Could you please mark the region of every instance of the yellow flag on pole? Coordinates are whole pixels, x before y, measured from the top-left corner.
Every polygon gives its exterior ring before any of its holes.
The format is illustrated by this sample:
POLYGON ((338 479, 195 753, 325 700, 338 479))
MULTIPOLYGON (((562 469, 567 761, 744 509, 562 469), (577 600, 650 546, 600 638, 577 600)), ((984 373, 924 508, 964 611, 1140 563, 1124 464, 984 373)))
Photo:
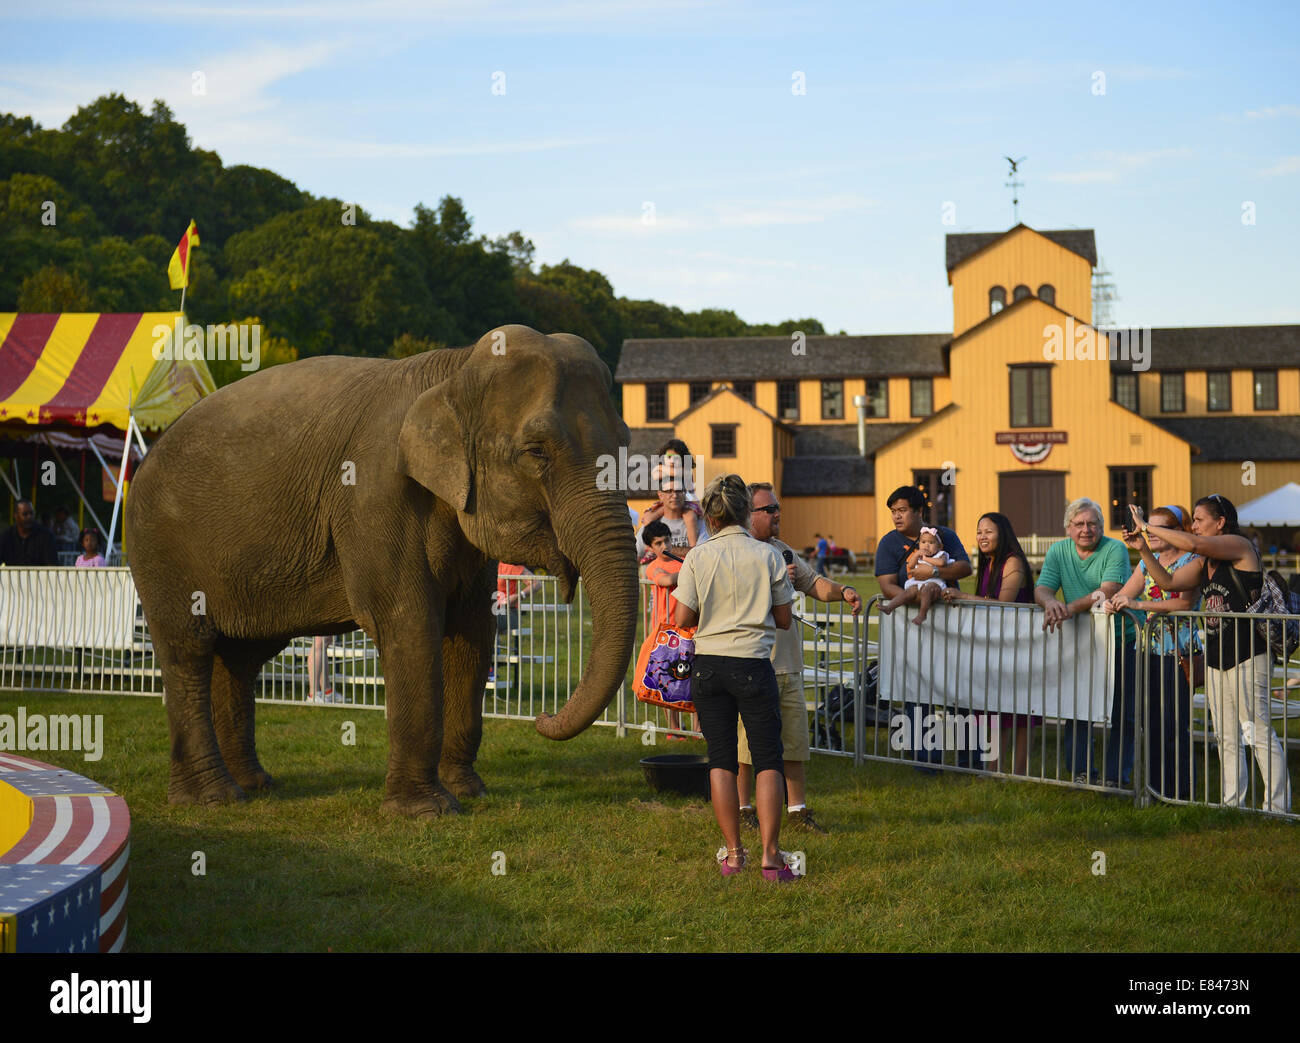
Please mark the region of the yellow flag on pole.
POLYGON ((192 220, 179 242, 170 260, 168 267, 169 280, 171 289, 183 288, 188 286, 190 273, 190 251, 195 247, 199 246, 200 242, 195 222, 192 220))

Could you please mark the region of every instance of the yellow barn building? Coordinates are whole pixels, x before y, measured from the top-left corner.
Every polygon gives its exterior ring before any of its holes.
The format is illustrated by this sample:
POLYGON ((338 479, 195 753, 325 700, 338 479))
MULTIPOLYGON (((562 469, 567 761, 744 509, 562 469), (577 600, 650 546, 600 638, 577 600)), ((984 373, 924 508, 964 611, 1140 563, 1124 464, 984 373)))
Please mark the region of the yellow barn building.
MULTIPOLYGON (((1097 261, 1093 230, 1037 231, 1021 224, 1005 232, 947 235, 946 268, 953 295, 953 331, 935 334, 627 340, 616 372, 634 453, 655 454, 669 436, 681 438, 703 465, 696 485, 726 471, 775 485, 783 505, 783 537, 800 547, 820 533, 853 550, 873 551, 878 537, 893 528, 883 497, 900 485, 915 484, 927 492, 932 520, 953 526, 969 546, 980 513, 1001 509, 1021 536, 1061 536, 1064 505, 1086 495, 1108 507, 1108 531, 1115 535, 1132 501, 1148 509, 1219 492, 1239 505, 1300 477, 1300 325, 1096 331, 1092 326, 1092 273, 1097 261)), ((628 503, 640 509, 651 500, 631 492, 628 503)))

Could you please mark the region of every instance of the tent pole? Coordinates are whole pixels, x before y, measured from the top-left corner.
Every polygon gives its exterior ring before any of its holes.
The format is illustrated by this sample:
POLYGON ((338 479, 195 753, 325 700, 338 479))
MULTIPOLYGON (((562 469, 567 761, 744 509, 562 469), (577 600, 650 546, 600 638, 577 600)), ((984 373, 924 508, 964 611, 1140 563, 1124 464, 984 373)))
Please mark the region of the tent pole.
MULTIPOLYGON (((5 473, 3 469, 0 469, 0 478, 11 493, 15 502, 22 499, 20 491, 20 481, 15 485, 15 480, 11 480, 11 476, 5 473)), ((12 469, 16 471, 17 465, 16 456, 12 461, 12 469)))
MULTIPOLYGON (((119 513, 122 504, 123 496, 124 481, 120 480, 116 482, 116 490, 108 539, 108 553, 106 557, 106 563, 111 561, 119 513)), ((120 474, 125 475, 128 464, 127 457, 130 449, 131 427, 130 413, 129 418, 123 446, 122 467, 120 474)))
POLYGON ((89 443, 91 450, 94 454, 112 483, 113 483, 116 490, 118 483, 117 478, 113 475, 109 465, 92 440, 89 443))
POLYGON ((84 490, 77 485, 76 480, 71 471, 49 438, 49 434, 44 434, 44 440, 62 469, 72 483, 85 510, 89 512, 92 518, 102 533, 103 524, 92 507, 84 494, 84 490))
POLYGON ((135 432, 137 441, 141 451, 142 457, 147 454, 148 448, 143 437, 142 430, 132 414, 130 417, 130 423, 135 432))

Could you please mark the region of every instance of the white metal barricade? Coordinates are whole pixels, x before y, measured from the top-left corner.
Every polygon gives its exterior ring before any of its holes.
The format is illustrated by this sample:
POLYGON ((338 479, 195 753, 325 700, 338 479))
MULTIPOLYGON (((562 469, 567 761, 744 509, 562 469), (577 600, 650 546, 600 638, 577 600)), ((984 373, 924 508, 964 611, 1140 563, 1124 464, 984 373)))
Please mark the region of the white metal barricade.
MULTIPOLYGON (((1300 650, 1284 657, 1266 624, 1294 624, 1298 617, 1192 613, 1150 615, 1137 627, 1126 627, 1117 616, 1089 614, 1068 621, 1054 633, 1043 633, 1041 608, 1031 605, 963 601, 937 605, 919 627, 907 607, 883 617, 876 597, 855 618, 844 603, 826 604, 802 596, 794 606, 804 652, 804 682, 813 749, 820 754, 1006 777, 1132 794, 1135 800, 1237 807, 1291 817, 1296 770, 1287 762, 1300 751, 1300 650), (1203 650, 1206 631, 1229 624, 1243 626, 1249 669, 1232 662, 1190 685, 1163 635, 1181 628, 1192 651, 1203 650)), ((163 695, 161 674, 128 569, 0 568, 0 688, 23 691, 163 695)), ((521 584, 517 610, 502 613, 482 709, 485 717, 526 720, 558 711, 578 683, 590 639, 591 612, 580 581, 572 604, 561 604, 555 577, 502 575, 501 580, 521 584)), ((384 679, 377 651, 367 635, 358 631, 315 642, 337 704, 378 710, 384 706, 384 679)), ((649 743, 675 735, 699 737, 689 716, 672 730, 664 709, 633 698, 632 671, 650 623, 654 585, 641 581, 642 607, 627 677, 596 725, 644 732, 649 743)), ((313 638, 296 638, 264 667, 257 681, 260 702, 307 703, 313 638)))
POLYGON ((1300 773, 1294 764, 1300 749, 1300 648, 1288 648, 1285 627, 1300 624, 1297 616, 1199 612, 1147 616, 1138 643, 1143 692, 1142 724, 1147 746, 1145 793, 1160 802, 1239 808, 1297 819, 1293 798, 1300 773))

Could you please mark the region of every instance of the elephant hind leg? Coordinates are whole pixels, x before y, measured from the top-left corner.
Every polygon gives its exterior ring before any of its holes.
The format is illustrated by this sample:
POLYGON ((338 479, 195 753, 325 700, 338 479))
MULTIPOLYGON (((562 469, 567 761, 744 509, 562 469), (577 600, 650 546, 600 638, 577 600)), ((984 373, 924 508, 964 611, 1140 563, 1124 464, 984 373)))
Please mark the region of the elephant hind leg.
POLYGON ((215 732, 222 756, 233 778, 242 789, 249 792, 267 790, 274 785, 273 777, 260 765, 255 748, 255 682, 261 667, 285 646, 283 641, 241 641, 224 638, 218 642, 212 676, 212 703, 215 732))
POLYGON ((213 724, 211 693, 213 654, 210 649, 180 648, 154 630, 153 643, 162 671, 171 746, 171 761, 168 799, 171 804, 222 804, 246 799, 246 795, 230 773, 219 746, 213 724))

